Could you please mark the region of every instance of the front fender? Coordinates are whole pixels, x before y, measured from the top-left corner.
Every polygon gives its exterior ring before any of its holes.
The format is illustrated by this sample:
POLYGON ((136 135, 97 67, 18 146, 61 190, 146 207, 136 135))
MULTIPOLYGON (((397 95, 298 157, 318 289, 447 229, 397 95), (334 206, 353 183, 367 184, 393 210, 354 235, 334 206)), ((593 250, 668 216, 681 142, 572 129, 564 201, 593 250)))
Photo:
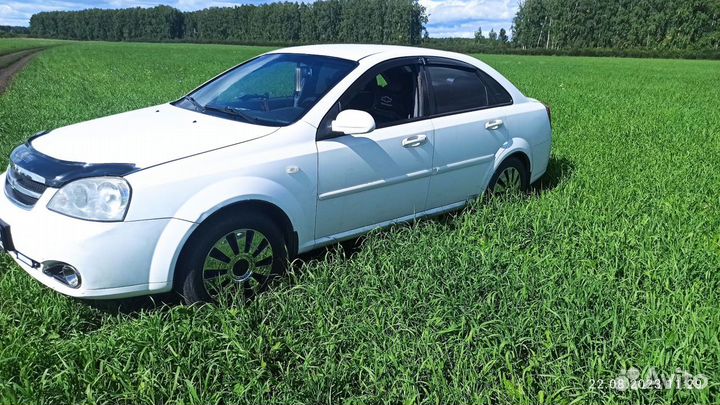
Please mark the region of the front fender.
POLYGON ((237 202, 255 200, 263 201, 274 205, 281 209, 288 217, 301 240, 305 240, 312 235, 306 233, 311 229, 307 225, 314 222, 308 220, 311 216, 305 214, 301 201, 289 190, 280 184, 269 179, 257 177, 237 177, 220 181, 209 185, 196 193, 181 205, 174 216, 176 218, 197 223, 201 222, 211 215, 224 207, 237 202), (242 194, 238 195, 236 190, 243 190, 242 194))
POLYGON ((198 191, 181 205, 173 217, 177 220, 163 232, 158 241, 152 261, 149 280, 155 282, 166 282, 169 287, 172 283, 175 267, 180 254, 185 244, 190 236, 204 220, 224 207, 241 201, 263 201, 274 205, 283 211, 288 217, 301 243, 312 240, 314 235, 314 216, 305 214, 302 202, 289 190, 278 183, 268 179, 255 177, 236 177, 211 184, 198 191), (243 190, 243 194, 238 195, 236 190, 243 190))

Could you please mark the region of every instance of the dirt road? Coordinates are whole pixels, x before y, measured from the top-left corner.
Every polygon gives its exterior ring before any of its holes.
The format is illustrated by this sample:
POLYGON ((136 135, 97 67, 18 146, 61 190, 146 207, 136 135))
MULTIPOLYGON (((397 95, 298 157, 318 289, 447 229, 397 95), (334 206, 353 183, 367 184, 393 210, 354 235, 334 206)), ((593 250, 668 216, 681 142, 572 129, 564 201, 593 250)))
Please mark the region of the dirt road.
POLYGON ((44 49, 42 48, 36 48, 12 53, 0 56, 0 94, 6 90, 10 84, 14 76, 20 71, 36 56, 44 49))

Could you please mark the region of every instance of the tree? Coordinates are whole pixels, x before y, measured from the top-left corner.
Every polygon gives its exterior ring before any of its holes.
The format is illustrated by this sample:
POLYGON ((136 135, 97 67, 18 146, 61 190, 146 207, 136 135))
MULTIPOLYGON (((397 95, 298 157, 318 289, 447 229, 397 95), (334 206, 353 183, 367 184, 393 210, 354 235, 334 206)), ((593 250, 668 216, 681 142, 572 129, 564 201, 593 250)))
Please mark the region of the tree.
POLYGON ((497 33, 493 30, 495 29, 491 29, 490 33, 489 34, 488 39, 491 41, 497 41, 498 37, 497 33))
POLYGON ((505 29, 503 28, 501 28, 499 32, 498 40, 505 45, 508 41, 509 40, 505 29))
POLYGON ((478 28, 474 35, 475 36, 475 40, 479 42, 480 41, 484 38, 481 27, 478 27, 478 28))

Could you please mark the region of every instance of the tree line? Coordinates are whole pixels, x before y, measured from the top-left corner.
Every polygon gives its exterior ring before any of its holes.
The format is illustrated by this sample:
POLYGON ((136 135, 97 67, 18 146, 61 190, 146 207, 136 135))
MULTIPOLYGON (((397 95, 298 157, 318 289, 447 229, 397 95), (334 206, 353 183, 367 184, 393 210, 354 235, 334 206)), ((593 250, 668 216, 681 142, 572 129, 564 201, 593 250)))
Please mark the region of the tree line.
POLYGON ((42 12, 33 15, 30 20, 30 35, 38 37, 81 40, 125 41, 138 40, 150 40, 159 41, 183 38, 183 13, 178 10, 168 6, 158 6, 151 8, 134 8, 110 10, 100 9, 90 9, 78 11, 68 11, 42 12))
POLYGON ((720 0, 689 0, 682 2, 663 0, 525 0, 520 2, 511 30, 513 36, 509 39, 505 30, 491 31, 486 36, 481 27, 477 29, 473 38, 424 38, 423 46, 466 53, 489 53, 555 55, 682 58, 691 59, 720 59, 720 0))
POLYGON ((30 36, 79 40, 224 42, 250 44, 293 44, 327 42, 358 42, 420 45, 463 52, 600 55, 651 57, 720 58, 720 0, 521 0, 509 33, 503 29, 485 33, 479 28, 474 38, 430 38, 425 26, 429 18, 418 0, 321 0, 311 3, 280 2, 268 4, 210 8, 186 13, 168 6, 109 10, 105 9, 38 13, 31 17, 29 30, 30 36))
POLYGON ((513 44, 524 49, 572 49, 595 48, 626 49, 677 50, 717 50, 720 46, 720 0, 601 0, 523 0, 513 21, 513 44))
POLYGON ((29 34, 29 30, 27 27, 13 26, 0 25, 0 38, 7 37, 24 36, 29 34))
POLYGON ((244 5, 232 7, 216 7, 185 13, 166 5, 151 8, 103 9, 91 9, 79 11, 65 11, 43 12, 35 14, 30 18, 30 35, 38 37, 84 40, 126 41, 154 41, 181 40, 205 42, 274 43, 347 42, 365 42, 399 44, 419 44, 427 18, 424 7, 416 0, 324 0, 308 4, 287 2, 258 5, 244 5))

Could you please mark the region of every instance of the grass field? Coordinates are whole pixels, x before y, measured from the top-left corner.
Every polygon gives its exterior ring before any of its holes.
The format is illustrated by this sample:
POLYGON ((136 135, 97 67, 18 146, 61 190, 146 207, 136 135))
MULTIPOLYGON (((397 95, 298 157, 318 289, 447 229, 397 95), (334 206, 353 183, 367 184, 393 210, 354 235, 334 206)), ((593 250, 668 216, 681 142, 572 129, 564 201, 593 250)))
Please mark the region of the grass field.
POLYGON ((9 38, 0 39, 0 56, 15 52, 29 49, 40 48, 72 43, 72 41, 67 41, 47 39, 9 38))
MULTIPOLYGON (((720 403, 720 189, 720 66, 719 62, 481 55, 524 92, 553 106, 555 136, 552 165, 537 194, 529 198, 479 204, 458 214, 372 234, 351 257, 338 248, 298 267, 273 290, 246 307, 229 308, 176 306, 129 315, 108 314, 43 288, 5 257, 0 264, 0 402, 5 403, 471 403, 720 403), (614 390, 610 382, 630 367, 672 374, 678 369, 708 377, 709 385, 701 390, 614 390)), ((260 52, 262 48, 211 45, 78 43, 49 49, 34 60, 0 99, 0 162, 5 166, 10 150, 36 131, 174 99, 218 72, 260 52)))

